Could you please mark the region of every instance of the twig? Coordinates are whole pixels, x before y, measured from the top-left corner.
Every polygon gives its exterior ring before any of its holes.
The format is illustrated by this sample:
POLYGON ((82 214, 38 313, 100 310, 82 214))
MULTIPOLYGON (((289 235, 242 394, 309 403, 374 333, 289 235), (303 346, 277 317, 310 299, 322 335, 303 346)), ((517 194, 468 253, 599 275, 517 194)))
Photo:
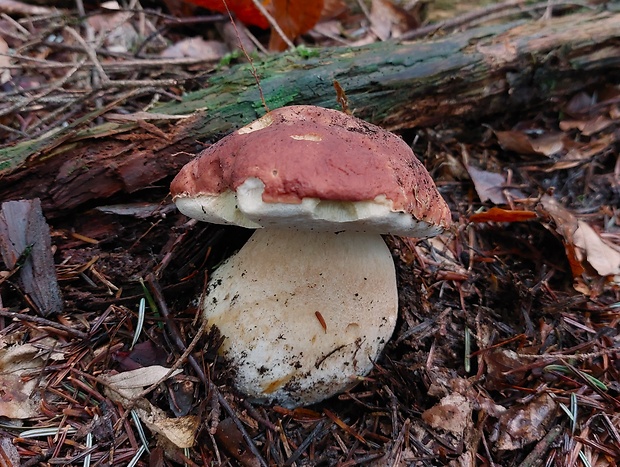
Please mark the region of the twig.
POLYGON ((67 82, 82 66, 85 62, 85 60, 81 60, 76 64, 61 78, 53 82, 44 90, 42 92, 27 98, 19 99, 16 104, 0 111, 0 116, 6 115, 15 111, 20 110, 27 106, 40 100, 44 97, 56 90, 61 89, 67 82))
POLYGON ((41 317, 10 311, 6 308, 0 308, 0 316, 11 318, 34 323, 41 326, 46 326, 54 328, 67 333, 84 340, 89 339, 89 334, 53 321, 41 317))
POLYGON ((559 425, 556 425, 547 433, 543 439, 539 441, 532 451, 528 455, 519 465, 519 467, 533 467, 541 465, 543 456, 548 450, 550 446, 561 433, 563 428, 559 425))
MULTIPOLYGON (((235 412, 216 386, 211 380, 207 378, 201 367, 192 355, 185 351, 189 362, 203 383, 207 384, 208 390, 217 396, 218 401, 229 415, 241 433, 252 454, 255 456, 263 467, 269 467, 242 423, 235 412)), ((149 285, 154 298, 157 302, 159 311, 166 321, 166 327, 176 346, 182 351, 185 347, 183 340, 176 324, 171 318, 159 284, 154 274, 150 273, 147 277, 146 281, 149 285)), ((198 333, 193 339, 190 345, 192 347, 197 344, 198 333)), ((208 323, 204 319, 200 329, 204 331, 208 323)))
POLYGON ((285 467, 293 464, 306 450, 316 439, 320 440, 329 432, 333 423, 329 423, 328 427, 324 426, 328 423, 328 419, 324 419, 319 422, 305 440, 300 444, 296 450, 292 452, 290 456, 284 464, 285 467))
MULTIPOLYGON (((509 0, 503 3, 494 4, 468 12, 462 15, 444 21, 440 21, 405 33, 398 37, 398 41, 417 39, 435 33, 440 30, 451 30, 501 11, 512 9, 519 9, 524 2, 521 0, 509 0)), ((546 8, 546 2, 540 6, 540 8, 546 8)))
POLYGON ((84 52, 87 54, 98 73, 99 78, 102 84, 107 84, 110 80, 103 68, 97 56, 97 54, 93 47, 87 43, 76 30, 69 26, 65 26, 65 30, 72 36, 81 44, 84 49, 84 52))
POLYGON ((254 5, 267 20, 271 26, 277 33, 287 45, 288 49, 295 49, 295 45, 293 43, 283 31, 280 27, 275 19, 266 9, 260 0, 252 0, 254 5))

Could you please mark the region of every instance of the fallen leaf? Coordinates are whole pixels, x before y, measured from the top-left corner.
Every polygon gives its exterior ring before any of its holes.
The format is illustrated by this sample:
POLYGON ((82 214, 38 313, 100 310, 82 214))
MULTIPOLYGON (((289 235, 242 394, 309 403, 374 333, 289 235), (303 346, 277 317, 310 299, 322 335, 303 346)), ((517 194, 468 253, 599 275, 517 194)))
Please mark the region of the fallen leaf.
POLYGON ((502 390, 511 385, 521 385, 528 372, 524 368, 524 363, 515 351, 499 348, 491 350, 482 353, 483 359, 486 365, 486 375, 484 387, 489 391, 502 390))
POLYGON ((598 115, 596 118, 587 120, 564 120, 559 123, 560 130, 566 131, 576 129, 580 131, 583 136, 590 136, 604 130, 614 122, 602 115, 598 115))
POLYGON ((546 195, 541 198, 540 208, 555 221, 555 230, 547 225, 545 226, 556 231, 562 238, 566 253, 573 276, 574 277, 579 277, 586 271, 578 255, 574 244, 573 235, 577 228, 577 219, 572 213, 562 206, 551 196, 546 195))
POLYGON ((196 433, 200 424, 200 417, 187 415, 187 416, 172 418, 167 416, 165 412, 152 404, 144 398, 132 399, 142 392, 142 388, 149 386, 159 381, 167 375, 169 378, 180 373, 182 370, 175 370, 168 375, 169 369, 158 365, 154 365, 116 374, 101 376, 102 380, 106 383, 105 392, 109 398, 126 408, 132 406, 144 424, 152 431, 160 435, 180 448, 188 448, 194 445, 196 433))
POLYGON ((472 411, 471 403, 463 396, 457 393, 452 393, 442 398, 439 403, 422 413, 422 419, 432 427, 436 429, 441 429, 458 435, 462 435, 467 427, 472 423, 471 415, 472 411))
POLYGON ((200 419, 198 416, 190 415, 174 418, 168 417, 165 412, 149 403, 147 409, 138 405, 135 409, 143 423, 152 431, 162 436, 180 448, 191 448, 195 442, 195 437, 200 424, 200 419))
POLYGON ((620 274, 620 247, 616 246, 605 241, 593 228, 583 221, 578 221, 576 230, 573 235, 573 239, 575 246, 581 250, 583 257, 596 271, 600 276, 612 276, 620 274))
POLYGON ((405 32, 417 28, 419 25, 418 21, 403 8, 390 0, 372 0, 370 15, 370 19, 372 31, 383 41, 392 38, 398 38, 405 32))
POLYGON ((500 174, 479 169, 473 166, 467 165, 466 168, 471 178, 479 197, 482 202, 490 201, 494 204, 506 204, 507 200, 504 193, 507 192, 514 198, 523 198, 524 194, 515 188, 505 188, 506 180, 504 176, 500 174))
POLYGON ((564 140, 565 135, 562 133, 546 133, 534 139, 522 131, 512 131, 495 131, 496 136, 502 149, 515 152, 519 154, 530 155, 538 155, 551 156, 558 153, 564 149, 564 140))
POLYGON ((37 312, 44 316, 60 313, 63 309, 64 305, 60 288, 58 284, 52 250, 50 230, 43 213, 40 200, 37 198, 32 200, 20 200, 3 202, 0 208, 0 252, 5 265, 11 269, 17 268, 18 279, 23 291, 27 293, 36 307, 37 312))
POLYGON ((111 389, 117 392, 123 397, 130 398, 141 391, 141 389, 156 383, 166 376, 170 378, 182 372, 182 370, 178 369, 171 372, 169 368, 157 365, 144 367, 120 373, 100 376, 106 382, 111 389))
POLYGON ((541 200, 541 206, 554 221, 556 225, 555 229, 562 237, 566 252, 574 277, 579 277, 587 271, 585 263, 593 268, 596 273, 603 277, 620 275, 620 247, 607 242, 591 227, 586 223, 577 219, 571 212, 562 206, 553 198, 546 195, 541 200))
MULTIPOLYGON (((288 38, 292 40, 311 29, 318 22, 321 17, 323 6, 323 0, 272 0, 270 11, 276 22, 288 38)), ((269 45, 269 49, 273 51, 279 51, 286 50, 287 45, 276 31, 272 30, 269 45)))
MULTIPOLYGON (((259 11, 251 0, 226 0, 226 4, 221 0, 187 0, 189 3, 214 11, 226 14, 228 12, 227 7, 234 16, 240 21, 245 24, 259 27, 266 30, 269 26, 269 22, 259 11)), ((262 0, 262 4, 267 8, 272 0, 262 0)))
POLYGON ((495 447, 500 450, 514 450, 523 448, 526 445, 539 440, 548 432, 551 424, 556 415, 556 404, 552 397, 546 394, 541 394, 526 404, 522 405, 516 404, 510 408, 499 417, 498 425, 494 434, 490 439, 495 443, 495 447))
MULTIPOLYGON (((47 359, 62 360, 65 356, 59 352, 45 353, 40 349, 30 344, 14 345, 0 350, 0 416, 12 419, 27 419, 40 416, 40 395, 36 389, 39 382, 33 375, 39 374, 44 366, 47 359)), ((46 345, 44 341, 39 341, 39 345, 46 345)))
POLYGON ((536 213, 532 211, 522 210, 509 210, 496 207, 492 207, 488 211, 473 214, 468 218, 472 222, 521 222, 533 219, 537 217, 536 213))

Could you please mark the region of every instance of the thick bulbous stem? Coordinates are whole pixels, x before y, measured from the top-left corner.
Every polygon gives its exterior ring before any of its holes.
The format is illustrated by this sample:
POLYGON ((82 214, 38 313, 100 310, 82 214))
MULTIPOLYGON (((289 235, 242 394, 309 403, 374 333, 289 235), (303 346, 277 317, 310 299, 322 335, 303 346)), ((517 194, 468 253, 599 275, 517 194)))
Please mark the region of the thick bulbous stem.
POLYGON ((338 233, 269 229, 258 229, 241 250, 218 268, 212 275, 202 306, 208 323, 217 326, 225 338, 220 352, 236 370, 235 386, 256 401, 273 402, 289 407, 312 404, 347 389, 361 376, 367 374, 394 330, 398 310, 396 280, 393 259, 381 236, 377 234, 342 232, 338 233))

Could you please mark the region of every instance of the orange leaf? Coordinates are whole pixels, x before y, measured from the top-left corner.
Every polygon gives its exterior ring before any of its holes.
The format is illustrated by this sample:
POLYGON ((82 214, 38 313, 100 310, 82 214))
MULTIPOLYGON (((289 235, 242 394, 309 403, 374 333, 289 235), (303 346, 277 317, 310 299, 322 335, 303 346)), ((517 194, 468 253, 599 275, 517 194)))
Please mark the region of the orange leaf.
MULTIPOLYGON (((252 0, 226 0, 226 4, 221 0, 185 0, 188 2, 207 9, 227 14, 226 5, 237 19, 245 24, 259 27, 265 29, 269 28, 269 24, 266 19, 255 6, 252 0)), ((263 0, 262 2, 268 9, 271 2, 270 0, 263 0)))
POLYGON ((536 213, 532 211, 520 210, 509 210, 493 207, 487 211, 470 215, 469 221, 474 222, 520 222, 532 219, 537 217, 536 213))
MULTIPOLYGON (((314 27, 321 17, 324 0, 272 0, 271 12, 276 22, 288 38, 292 40, 314 27)), ((286 50, 286 44, 277 32, 272 31, 269 46, 269 50, 286 50)))

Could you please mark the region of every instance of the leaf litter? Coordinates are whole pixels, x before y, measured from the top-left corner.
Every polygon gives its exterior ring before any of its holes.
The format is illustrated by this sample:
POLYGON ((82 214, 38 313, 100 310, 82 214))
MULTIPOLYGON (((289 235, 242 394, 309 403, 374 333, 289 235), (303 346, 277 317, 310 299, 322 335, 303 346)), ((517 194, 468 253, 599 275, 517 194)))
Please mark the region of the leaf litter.
MULTIPOLYGON (((454 229, 433 240, 387 239, 398 261, 400 320, 395 334, 373 372, 344 394, 316 406, 292 410, 251 404, 231 388, 232 373, 216 356, 223 337, 214 330, 202 330, 195 302, 211 270, 247 239, 247 232, 189 222, 171 209, 165 186, 138 193, 139 200, 113 199, 91 209, 76 208, 75 216, 49 220, 57 276, 64 300, 63 311, 40 317, 6 262, 0 274, 0 379, 2 386, 0 452, 10 465, 69 464, 147 465, 261 465, 532 465, 539 459, 550 465, 615 465, 620 441, 619 286, 619 88, 612 83, 599 90, 578 94, 551 109, 491 121, 463 123, 463 128, 415 129, 414 148, 433 173, 457 220, 454 229), (140 299, 149 302, 135 349, 128 348, 138 331, 140 299), (119 384, 133 381, 133 394, 119 395, 119 384), (453 135, 465 135, 462 146, 453 143, 453 135)), ((224 15, 173 16, 139 7, 126 10, 112 3, 95 8, 78 30, 79 17, 69 10, 41 9, 15 2, 3 9, 0 47, 12 53, 3 55, 2 90, 10 98, 0 105, 0 130, 5 145, 54 131, 93 108, 107 110, 82 121, 87 126, 113 120, 146 125, 144 115, 157 100, 180 100, 184 92, 199 88, 201 77, 234 58, 235 40, 218 39, 216 23, 224 30, 228 20, 224 15)), ((296 39, 325 46, 423 34, 424 8, 383 0, 365 10, 325 1, 320 26, 296 39)), ((255 40, 257 49, 270 47, 270 36, 239 25, 241 37, 255 40)), ((312 25, 315 10, 307 23, 287 28, 293 39, 312 25)), ((146 129, 155 139, 171 137, 156 126, 146 129)), ((440 23, 447 29, 471 22, 458 18, 440 23)))

